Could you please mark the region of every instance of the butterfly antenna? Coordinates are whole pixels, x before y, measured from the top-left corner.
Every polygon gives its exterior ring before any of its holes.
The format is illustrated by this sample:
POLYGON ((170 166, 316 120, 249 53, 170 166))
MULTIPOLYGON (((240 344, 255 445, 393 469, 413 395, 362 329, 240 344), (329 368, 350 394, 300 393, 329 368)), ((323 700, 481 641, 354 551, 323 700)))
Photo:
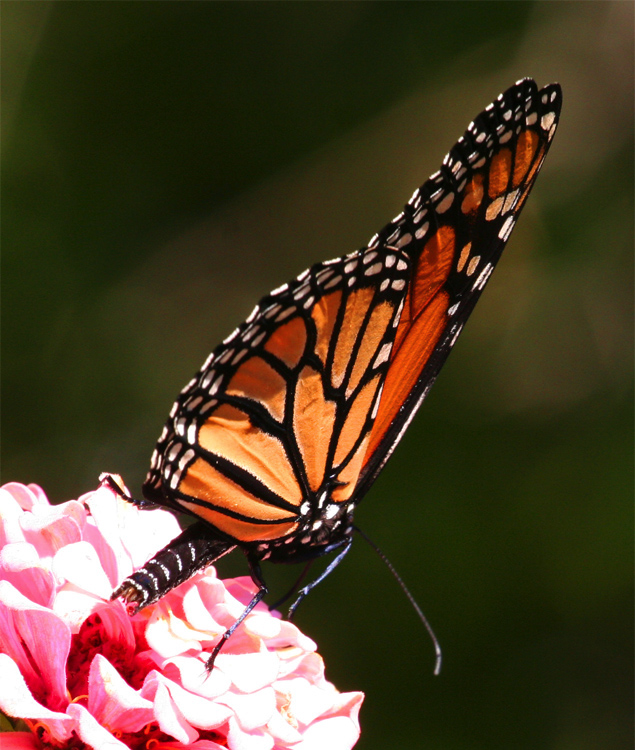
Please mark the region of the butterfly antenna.
POLYGON ((388 568, 400 586, 416 612, 427 631, 432 641, 436 657, 434 671, 434 675, 438 675, 441 671, 442 655, 440 644, 429 622, 418 604, 391 562, 378 546, 358 527, 354 526, 354 530, 362 537, 377 554, 388 568))

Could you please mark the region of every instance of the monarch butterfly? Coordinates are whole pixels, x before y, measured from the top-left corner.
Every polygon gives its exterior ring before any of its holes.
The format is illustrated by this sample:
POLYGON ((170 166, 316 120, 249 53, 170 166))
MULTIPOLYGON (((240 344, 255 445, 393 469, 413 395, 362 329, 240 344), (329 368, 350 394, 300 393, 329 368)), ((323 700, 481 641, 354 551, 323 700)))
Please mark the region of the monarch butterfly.
POLYGON ((247 319, 216 348, 177 398, 153 454, 140 505, 163 505, 200 519, 116 588, 111 598, 122 598, 131 614, 152 603, 198 571, 239 546, 246 555, 257 592, 235 624, 218 641, 206 666, 211 670, 218 652, 239 624, 267 592, 259 561, 306 562, 333 551, 337 553, 320 576, 300 590, 296 603, 332 570, 350 549, 353 531, 353 512, 385 464, 432 385, 497 263, 546 155, 558 124, 562 95, 558 83, 539 90, 532 79, 518 81, 477 116, 445 158, 440 169, 415 192, 403 211, 360 251, 315 265, 263 298, 247 319))

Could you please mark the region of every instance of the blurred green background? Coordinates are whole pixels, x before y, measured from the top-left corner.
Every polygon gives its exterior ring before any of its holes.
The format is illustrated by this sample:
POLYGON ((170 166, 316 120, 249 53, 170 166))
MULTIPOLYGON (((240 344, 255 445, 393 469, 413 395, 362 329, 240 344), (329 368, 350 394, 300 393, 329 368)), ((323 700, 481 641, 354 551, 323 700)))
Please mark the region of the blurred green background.
MULTIPOLYGON (((330 678, 341 690, 365 690, 360 748, 618 750, 632 743, 633 183, 633 4, 628 2, 216 3, 6 2, 2 2, 3 148, 2 479, 40 483, 56 502, 95 488, 100 471, 120 472, 137 495, 154 445, 174 398, 218 341, 246 316, 259 297, 314 262, 355 250, 398 211, 482 107, 522 75, 563 84, 564 103, 560 128, 540 178, 496 273, 425 406, 357 514, 357 521, 391 558, 433 624, 444 650, 443 674, 435 679, 431 643, 390 574, 360 538, 342 567, 303 604, 296 621, 318 643, 330 678)), ((291 572, 270 566, 266 573, 277 590, 291 572)), ((245 573, 239 554, 221 572, 245 573)))

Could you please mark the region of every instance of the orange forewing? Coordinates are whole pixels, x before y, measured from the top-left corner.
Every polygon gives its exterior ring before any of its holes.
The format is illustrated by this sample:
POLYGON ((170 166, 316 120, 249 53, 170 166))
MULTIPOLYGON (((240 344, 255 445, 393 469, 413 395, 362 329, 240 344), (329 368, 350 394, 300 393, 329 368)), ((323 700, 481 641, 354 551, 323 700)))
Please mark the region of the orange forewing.
MULTIPOLYGON (((214 467, 203 458, 197 458, 187 469, 179 485, 179 491, 193 498, 205 501, 221 511, 226 510, 258 520, 267 522, 276 521, 286 521, 294 518, 288 511, 267 503, 252 495, 234 481, 214 467)), ((206 506, 195 505, 197 515, 205 517, 206 506)), ((190 507, 187 501, 182 500, 180 504, 190 507)))
POLYGON ((520 211, 532 187, 536 175, 545 157, 546 146, 543 144, 525 180, 525 185, 522 193, 516 208, 516 212, 520 211))
POLYGON ((357 448, 354 454, 350 455, 365 426, 368 415, 372 407, 380 382, 380 374, 376 376, 364 386, 352 404, 340 434, 335 453, 334 463, 337 466, 346 461, 337 475, 338 484, 332 489, 331 497, 334 502, 344 502, 349 499, 354 492, 367 450, 370 434, 366 435, 357 448))
POLYGON ((447 225, 440 227, 437 231, 427 242, 417 262, 417 267, 409 288, 412 319, 416 318, 422 311, 436 292, 445 281, 450 272, 455 252, 455 231, 453 227, 447 225))
POLYGON ((514 167, 512 181, 512 187, 517 188, 523 180, 531 164, 538 145, 539 139, 537 134, 533 131, 527 130, 519 135, 516 147, 514 161, 514 167))
POLYGON ((295 368, 299 362, 304 352, 306 344, 307 336, 306 327, 304 321, 301 317, 296 317, 275 330, 271 335, 265 345, 265 350, 274 355, 290 368, 295 368))
POLYGON ((328 448, 333 430, 336 410, 334 402, 326 399, 321 374, 308 365, 302 369, 296 386, 293 413, 293 428, 295 439, 301 453, 310 489, 314 492, 318 490, 324 478, 328 448))
POLYGON ((221 405, 199 429, 198 442, 204 450, 227 459, 256 477, 272 491, 298 507, 302 500, 302 494, 296 480, 282 443, 276 438, 253 426, 247 414, 230 405, 221 405))
POLYGON ((494 198, 502 194, 508 187, 511 171, 512 155, 509 148, 502 148, 492 159, 490 166, 488 192, 490 198, 494 198))
POLYGON ((311 312, 311 315, 316 326, 317 338, 315 349, 316 353, 325 366, 327 358, 333 330, 342 298, 342 290, 337 290, 321 298, 315 305, 311 312))
POLYGON ((354 392, 377 352, 378 347, 394 315, 394 308, 389 302, 381 302, 372 312, 367 327, 360 344, 346 389, 347 398, 354 392))
POLYGON ((180 501, 183 506, 199 517, 205 520, 224 533, 241 542, 251 542, 278 538, 293 533, 297 528, 298 524, 295 520, 281 521, 270 524, 259 524, 234 518, 217 511, 184 501, 180 501))
POLYGON ((421 314, 413 320, 402 339, 398 349, 393 348, 393 353, 383 389, 378 412, 374 423, 364 461, 364 467, 373 455, 406 399, 416 384, 422 370, 437 344, 446 325, 449 295, 444 291, 439 291, 421 314))
POLYGON ((351 292, 346 301, 346 305, 341 325, 338 332, 332 367, 332 382, 335 387, 339 387, 343 382, 351 357, 352 351, 357 341, 365 317, 372 302, 375 292, 372 287, 365 287, 351 292))
POLYGON ((484 195, 483 182, 483 175, 480 173, 476 173, 468 183, 465 189, 464 196, 461 205, 461 210, 465 215, 476 211, 479 207, 482 201, 484 195))
POLYGON ((286 390, 286 380, 279 374, 266 362, 261 357, 253 356, 240 365, 227 385, 226 391, 227 395, 245 397, 258 401, 266 408, 277 421, 281 422, 284 417, 286 390))

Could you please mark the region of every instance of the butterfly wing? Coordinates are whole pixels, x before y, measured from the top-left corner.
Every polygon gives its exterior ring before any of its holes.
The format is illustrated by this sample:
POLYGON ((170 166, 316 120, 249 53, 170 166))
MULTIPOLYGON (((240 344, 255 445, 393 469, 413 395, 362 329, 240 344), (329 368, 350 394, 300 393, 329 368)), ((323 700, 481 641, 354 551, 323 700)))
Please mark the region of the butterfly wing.
POLYGON ((177 399, 154 454, 144 489, 146 499, 186 511, 205 520, 223 535, 242 544, 262 543, 263 550, 283 544, 278 554, 288 560, 308 546, 317 549, 332 543, 337 535, 347 533, 345 507, 355 488, 367 447, 409 279, 409 258, 399 250, 366 249, 337 260, 318 264, 263 299, 248 318, 215 351, 177 399))
POLYGON ((539 91, 533 79, 523 79, 502 94, 477 117, 445 158, 442 167, 413 196, 402 213, 371 240, 370 246, 392 246, 408 254, 412 270, 407 295, 396 334, 378 413, 373 426, 357 489, 360 497, 367 491, 394 449, 433 383, 477 301, 499 258, 537 176, 557 127, 562 99, 560 85, 552 84, 539 91))
POLYGON ((249 317, 214 352, 177 399, 155 451, 143 490, 145 498, 201 517, 229 541, 258 547, 263 557, 290 560, 319 553, 351 532, 352 510, 382 468, 432 384, 492 272, 537 175, 556 128, 561 104, 560 86, 552 85, 540 90, 529 79, 518 82, 478 116, 445 159, 442 168, 417 190, 403 212, 372 239, 368 247, 339 259, 318 264, 262 299, 249 317))

